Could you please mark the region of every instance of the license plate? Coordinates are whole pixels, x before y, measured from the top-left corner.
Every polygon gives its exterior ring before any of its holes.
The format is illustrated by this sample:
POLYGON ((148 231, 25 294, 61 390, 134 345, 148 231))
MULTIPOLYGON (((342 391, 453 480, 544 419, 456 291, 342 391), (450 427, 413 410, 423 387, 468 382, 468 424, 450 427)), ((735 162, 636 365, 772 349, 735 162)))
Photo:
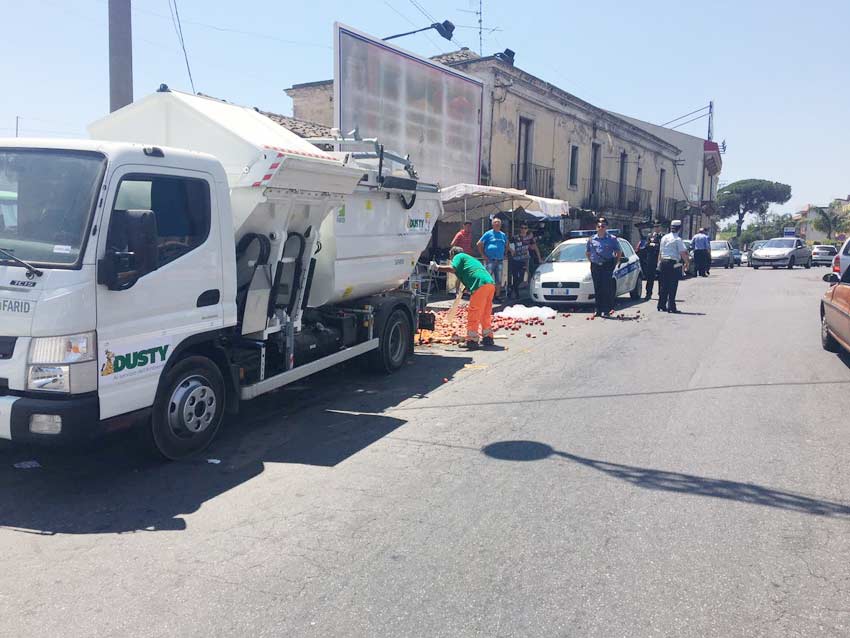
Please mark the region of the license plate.
POLYGON ((564 288, 554 288, 549 291, 551 295, 566 295, 570 294, 570 289, 564 288))

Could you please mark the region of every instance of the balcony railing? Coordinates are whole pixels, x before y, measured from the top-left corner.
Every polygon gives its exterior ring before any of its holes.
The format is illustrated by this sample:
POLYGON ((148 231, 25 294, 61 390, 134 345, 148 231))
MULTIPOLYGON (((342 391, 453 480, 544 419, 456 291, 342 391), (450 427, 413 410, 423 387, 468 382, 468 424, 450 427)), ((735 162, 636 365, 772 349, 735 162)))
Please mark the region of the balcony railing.
POLYGON ((594 186, 592 179, 584 179, 584 194, 583 207, 595 210, 609 210, 636 213, 647 211, 651 207, 652 192, 635 186, 623 185, 619 182, 605 179, 597 180, 594 186))
POLYGON ((552 168, 542 166, 530 163, 523 164, 511 164, 511 171, 512 177, 511 186, 518 189, 525 190, 528 194, 543 197, 554 197, 554 173, 552 168))

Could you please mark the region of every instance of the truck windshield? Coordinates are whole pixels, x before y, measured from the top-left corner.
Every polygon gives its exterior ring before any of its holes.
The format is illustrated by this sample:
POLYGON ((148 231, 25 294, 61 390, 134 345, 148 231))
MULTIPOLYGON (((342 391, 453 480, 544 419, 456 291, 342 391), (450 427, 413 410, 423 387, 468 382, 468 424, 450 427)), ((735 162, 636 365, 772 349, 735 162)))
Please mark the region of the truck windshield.
MULTIPOLYGON (((72 266, 77 263, 84 247, 85 237, 100 185, 106 161, 102 154, 91 152, 44 149, 0 149, 0 247, 26 262, 44 265, 72 266)), ((0 263, 11 263, 7 258, 0 257, 0 263)))

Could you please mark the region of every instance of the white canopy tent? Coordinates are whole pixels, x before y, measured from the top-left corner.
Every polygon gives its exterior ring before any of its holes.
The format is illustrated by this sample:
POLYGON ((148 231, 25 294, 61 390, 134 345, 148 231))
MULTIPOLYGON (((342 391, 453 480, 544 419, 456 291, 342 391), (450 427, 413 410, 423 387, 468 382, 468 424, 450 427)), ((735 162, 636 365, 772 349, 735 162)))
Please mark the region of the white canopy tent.
POLYGON ((487 218, 498 212, 515 210, 519 206, 542 221, 548 219, 558 219, 570 209, 567 201, 530 195, 523 190, 471 184, 457 184, 441 189, 444 211, 440 220, 445 222, 474 221, 487 218))

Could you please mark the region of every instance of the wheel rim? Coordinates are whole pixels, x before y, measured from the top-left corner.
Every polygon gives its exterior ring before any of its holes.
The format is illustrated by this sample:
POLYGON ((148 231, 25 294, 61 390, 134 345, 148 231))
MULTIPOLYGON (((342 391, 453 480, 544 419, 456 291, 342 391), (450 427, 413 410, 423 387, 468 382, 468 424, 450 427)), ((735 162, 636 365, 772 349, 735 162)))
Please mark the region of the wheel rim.
POLYGON ((173 434, 181 438, 190 438, 207 430, 214 421, 217 410, 217 403, 215 393, 209 381, 201 376, 195 375, 185 379, 176 386, 169 401, 168 424, 173 434))
POLYGON ((406 350, 406 345, 404 337, 404 329, 401 321, 393 324, 390 331, 388 351, 390 359, 393 364, 398 364, 404 357, 406 350))

